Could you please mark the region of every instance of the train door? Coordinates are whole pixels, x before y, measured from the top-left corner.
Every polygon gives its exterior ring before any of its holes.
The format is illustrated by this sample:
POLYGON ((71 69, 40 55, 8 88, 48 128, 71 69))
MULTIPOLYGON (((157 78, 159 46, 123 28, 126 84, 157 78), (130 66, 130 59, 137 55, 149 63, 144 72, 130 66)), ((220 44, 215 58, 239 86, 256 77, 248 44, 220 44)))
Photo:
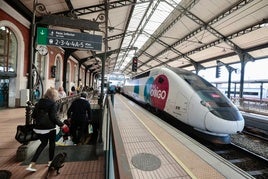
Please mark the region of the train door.
POLYGON ((8 95, 9 89, 9 79, 0 79, 0 108, 7 108, 8 106, 8 99, 9 93, 8 95))

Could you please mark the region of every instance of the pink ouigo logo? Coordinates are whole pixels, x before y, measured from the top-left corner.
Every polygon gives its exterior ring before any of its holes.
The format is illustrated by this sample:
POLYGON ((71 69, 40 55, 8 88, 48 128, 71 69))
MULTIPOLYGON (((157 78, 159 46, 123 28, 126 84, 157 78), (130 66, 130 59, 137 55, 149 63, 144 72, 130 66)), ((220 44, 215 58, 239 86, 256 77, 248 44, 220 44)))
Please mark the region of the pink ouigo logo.
POLYGON ((150 77, 146 83, 146 85, 144 95, 147 102, 148 102, 153 106, 158 108, 159 109, 163 110, 165 107, 168 95, 169 89, 169 83, 167 77, 164 75, 158 75, 156 79, 152 80, 150 77))

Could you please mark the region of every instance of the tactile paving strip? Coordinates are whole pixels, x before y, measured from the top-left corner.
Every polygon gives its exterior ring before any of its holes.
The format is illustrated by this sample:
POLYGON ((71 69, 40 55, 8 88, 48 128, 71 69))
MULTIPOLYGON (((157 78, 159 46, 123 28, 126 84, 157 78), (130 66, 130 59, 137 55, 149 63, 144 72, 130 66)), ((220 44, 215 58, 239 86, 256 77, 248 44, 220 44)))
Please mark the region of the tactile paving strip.
POLYGON ((133 156, 131 161, 133 165, 137 168, 141 170, 148 171, 156 170, 157 169, 161 166, 161 162, 159 158, 156 156, 152 154, 146 153, 140 153, 133 156))

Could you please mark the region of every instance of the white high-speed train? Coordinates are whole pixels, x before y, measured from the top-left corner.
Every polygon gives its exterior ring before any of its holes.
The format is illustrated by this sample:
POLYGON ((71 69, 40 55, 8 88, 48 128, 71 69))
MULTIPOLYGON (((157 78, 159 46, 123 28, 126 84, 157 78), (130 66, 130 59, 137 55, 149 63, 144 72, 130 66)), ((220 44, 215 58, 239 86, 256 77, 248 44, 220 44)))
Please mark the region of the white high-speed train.
POLYGON ((244 120, 241 114, 235 105, 227 98, 214 86, 199 76, 187 70, 176 68, 170 68, 158 67, 136 76, 126 82, 123 88, 123 93, 128 96, 138 101, 151 106, 157 109, 165 112, 184 123, 192 127, 196 130, 214 136, 225 136, 231 134, 237 133, 242 131, 244 127, 244 120))

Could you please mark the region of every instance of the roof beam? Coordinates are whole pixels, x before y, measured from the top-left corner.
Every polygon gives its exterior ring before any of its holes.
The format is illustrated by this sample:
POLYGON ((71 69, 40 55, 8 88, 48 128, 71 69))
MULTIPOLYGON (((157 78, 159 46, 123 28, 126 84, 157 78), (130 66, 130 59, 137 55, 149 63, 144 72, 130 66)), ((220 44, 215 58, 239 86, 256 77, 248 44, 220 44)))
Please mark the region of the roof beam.
MULTIPOLYGON (((253 1, 254 0, 244 0, 242 1, 241 1, 218 16, 216 17, 206 24, 201 20, 193 14, 192 14, 188 11, 195 5, 196 1, 195 1, 186 8, 180 7, 182 6, 175 7, 171 4, 169 4, 166 0, 166 4, 167 3, 174 8, 175 8, 181 12, 181 14, 170 24, 161 32, 155 37, 158 38, 162 35, 176 23, 184 14, 197 23, 201 25, 201 27, 192 32, 181 39, 180 39, 165 49, 160 52, 156 55, 153 57, 156 57, 163 54, 172 48, 186 41, 205 29, 209 26, 209 27, 220 20, 242 8, 249 3, 253 1)), ((152 45, 155 41, 152 41, 147 47, 147 48, 142 51, 139 51, 139 54, 144 53, 144 51, 152 45)), ((179 59, 176 57, 167 62, 161 63, 163 64, 179 59)), ((228 37, 224 37, 223 34, 220 39, 228 39, 228 37)), ((239 51, 239 48, 237 48, 237 52, 242 53, 242 49, 239 51)), ((199 50, 197 49, 192 50, 196 52, 199 50)), ((185 56, 182 55, 178 56, 180 57, 180 58, 185 56)), ((187 56, 191 54, 186 53, 186 57, 187 56)))
MULTIPOLYGON (((55 14, 65 14, 65 15, 70 13, 74 13, 78 16, 80 16, 89 14, 98 12, 105 11, 105 3, 101 3, 101 4, 90 6, 85 7, 81 8, 75 9, 71 12, 72 11, 65 11, 57 13, 55 14)), ((117 1, 109 2, 109 9, 113 9, 122 7, 127 6, 143 3, 146 3, 151 1, 153 0, 142 0, 138 3, 137 4, 136 0, 119 0, 117 1)))
MULTIPOLYGON (((177 54, 182 55, 184 56, 186 60, 187 60, 197 69, 202 68, 202 66, 198 65, 199 64, 192 59, 181 52, 173 47, 173 46, 167 44, 163 41, 158 38, 162 35, 169 29, 173 26, 174 26, 175 22, 176 22, 181 18, 183 14, 181 13, 177 18, 166 27, 159 33, 154 38, 154 34, 152 35, 148 34, 146 31, 142 31, 147 35, 149 35, 149 37, 153 37, 153 39, 150 43, 150 45, 146 45, 148 46, 144 49, 148 49, 154 42, 158 42, 162 45, 166 47, 166 49, 160 52, 151 58, 145 63, 147 63, 156 58, 167 51, 170 50, 177 54)), ((189 9, 193 7, 193 6, 198 2, 194 1, 185 9, 189 9)), ((139 51, 140 54, 145 52, 146 50, 141 51, 143 52, 139 51)), ((130 62, 127 67, 125 68, 128 68, 130 66, 130 62)), ((141 67, 142 65, 138 66, 141 67)), ((162 63, 163 65, 163 62, 162 63)))
MULTIPOLYGON (((201 65, 196 62, 191 58, 188 55, 184 54, 178 50, 171 46, 166 43, 158 38, 154 37, 152 36, 154 35, 151 35, 144 31, 146 33, 144 34, 150 37, 153 37, 155 41, 159 42, 159 43, 168 49, 179 55, 184 57, 187 60, 196 68, 201 69, 202 67, 202 65, 201 65)), ((145 62, 139 66, 138 66, 139 68, 143 66, 145 64, 155 59, 157 59, 156 61, 160 62, 160 64, 166 64, 156 58, 159 56, 160 56, 161 53, 162 55, 162 52, 160 52, 160 55, 159 53, 154 56, 149 55, 150 59, 145 62)), ((144 51, 143 53, 145 53, 144 51)))
MULTIPOLYGON (((225 37, 231 40, 232 39, 251 32, 258 29, 262 28, 262 25, 266 23, 267 23, 267 19, 264 19, 264 20, 258 23, 246 28, 242 30, 229 35, 229 36, 225 37)), ((223 42, 225 40, 223 39, 219 39, 217 40, 212 42, 208 44, 205 44, 202 46, 192 50, 186 53, 185 55, 189 56, 206 49, 217 45, 223 42)), ((173 61, 177 60, 184 57, 183 55, 179 55, 179 56, 173 58, 168 61, 167 63, 169 63, 173 61)), ((243 49, 244 52, 248 53, 248 50, 243 49)), ((220 59, 224 57, 222 57, 217 57, 217 59, 220 59)), ((232 53, 231 53, 229 54, 236 55, 232 53)), ((229 56, 230 55, 226 56, 229 57, 229 56)), ((204 63, 203 60, 202 63, 204 63)), ((252 48, 254 48, 253 46, 252 48)), ((206 60, 205 62, 207 62, 206 60)))
MULTIPOLYGON (((153 3, 153 1, 150 1, 150 2, 145 11, 143 12, 145 12, 138 25, 137 26, 136 31, 131 35, 133 35, 131 41, 129 42, 128 49, 132 43, 133 44, 137 41, 138 37, 138 35, 135 39, 136 34, 143 30, 151 16, 152 16, 154 11, 155 11, 156 8, 153 8, 150 14, 148 15, 147 16, 147 11, 148 13, 153 3), (145 18, 147 18, 145 23, 143 25, 142 27, 142 22, 143 22, 145 18)), ((122 66, 122 65, 128 54, 128 53, 129 52, 125 53, 123 57, 122 58, 122 59, 117 66, 122 66)), ((134 5, 132 9, 131 8, 131 12, 130 15, 131 13, 131 17, 134 10, 134 5)), ((155 5, 155 7, 157 7, 160 2, 158 1, 155 5)), ((129 22, 131 18, 130 16, 128 23, 129 25, 129 22)), ((120 46, 121 48, 123 41, 123 39, 122 42, 120 46)), ((117 61, 118 57, 116 60, 116 65, 117 63, 117 61)), ((123 72, 126 68, 126 66, 124 70, 122 70, 123 72)), ((126 29, 128 28, 128 24, 127 26, 126 29)))
MULTIPOLYGON (((236 53, 234 52, 230 52, 232 53, 225 54, 220 56, 214 57, 200 61, 200 63, 205 63, 207 62, 214 61, 225 58, 230 57, 236 55, 236 53)), ((244 49, 244 51, 249 52, 260 49, 267 48, 268 48, 268 43, 267 43, 253 47, 249 47, 251 48, 244 49)), ((268 58, 265 56, 263 57, 256 58, 259 59, 268 58)), ((189 67, 190 65, 188 64, 183 66, 181 67, 189 67)))
POLYGON ((65 16, 53 15, 49 15, 47 16, 43 16, 41 20, 37 22, 40 24, 53 25, 58 26, 71 28, 85 30, 90 30, 101 31, 99 27, 99 23, 97 22, 84 19, 76 19, 65 16))
POLYGON ((4 0, 4 1, 19 12, 23 16, 29 21, 31 22, 32 20, 33 13, 25 6, 24 5, 20 0, 4 0))
MULTIPOLYGON (((250 60, 248 59, 254 60, 253 56, 246 52, 233 42, 222 34, 215 29, 209 24, 206 23, 198 17, 183 7, 179 5, 175 8, 180 11, 180 12, 184 14, 189 18, 198 24, 201 25, 205 27, 205 29, 218 38, 223 39, 226 44, 227 44, 233 48, 233 49, 239 56, 243 54, 246 58, 246 59, 250 60)), ((237 9, 242 7, 246 5, 252 1, 254 0, 245 0, 236 5, 237 9)))
POLYGON ((72 0, 65 0, 66 3, 70 11, 72 11, 74 9, 72 4, 71 1, 72 0))

